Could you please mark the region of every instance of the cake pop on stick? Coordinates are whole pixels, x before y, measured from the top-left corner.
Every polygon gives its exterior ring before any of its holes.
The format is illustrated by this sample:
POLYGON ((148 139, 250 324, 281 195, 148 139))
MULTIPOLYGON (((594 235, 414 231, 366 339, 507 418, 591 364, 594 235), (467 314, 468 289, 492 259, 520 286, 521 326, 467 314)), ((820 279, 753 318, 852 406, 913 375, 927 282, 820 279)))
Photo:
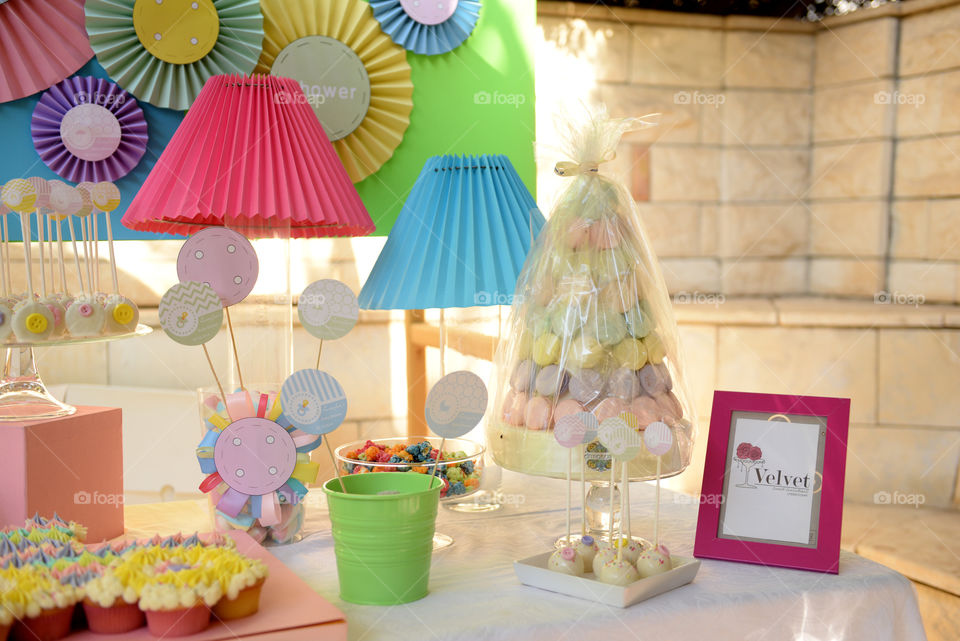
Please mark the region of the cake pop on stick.
MULTIPOLYGON (((568 450, 567 478, 566 535, 566 545, 572 545, 571 532, 572 488, 571 470, 573 450, 583 443, 587 430, 580 412, 565 416, 558 420, 554 428, 554 437, 560 445, 568 450)), ((581 538, 586 533, 582 531, 581 538)))
MULTIPOLYGON (((75 265, 80 286, 81 294, 84 290, 84 283, 76 243, 76 239, 72 219, 83 207, 83 198, 77 189, 61 181, 53 180, 48 183, 51 189, 50 203, 53 210, 58 213, 61 218, 65 219, 70 229, 75 265)), ((61 225, 58 223, 58 240, 61 259, 61 270, 65 270, 63 262, 61 225)), ((64 290, 68 289, 64 279, 64 290)), ((65 272, 61 275, 65 278, 65 272)))
POLYGON ((673 445, 673 435, 669 426, 663 422, 657 421, 647 426, 643 439, 645 445, 649 452, 656 456, 656 498, 654 528, 654 548, 660 548, 659 535, 659 523, 660 489, 662 455, 667 453, 673 445))
POLYGON ((459 438, 474 428, 481 420, 486 410, 488 398, 487 388, 480 377, 473 373, 465 370, 459 370, 443 376, 428 393, 425 405, 425 417, 428 427, 441 438, 434 465, 433 476, 438 474, 446 438, 459 438))
MULTIPOLYGON (((622 471, 622 483, 628 484, 627 465, 642 450, 642 441, 636 430, 629 425, 636 423, 636 418, 627 413, 608 418, 601 422, 598 434, 600 442, 607 450, 611 457, 611 486, 615 483, 616 470, 619 463, 622 471)), ((624 527, 624 520, 629 520, 629 505, 621 505, 621 518, 620 535, 616 540, 617 549, 615 559, 607 561, 597 570, 597 578, 606 583, 621 585, 627 585, 640 577, 633 563, 637 558, 632 555, 635 550, 632 541, 623 539, 624 527), (629 549, 631 554, 630 558, 625 558, 625 549, 629 549)), ((612 522, 613 510, 613 494, 611 490, 611 543, 614 543, 612 522)), ((621 503, 626 495, 621 491, 621 503)))
POLYGON ((220 297, 226 310, 229 331, 241 389, 245 390, 238 348, 228 307, 242 301, 253 290, 259 271, 259 263, 253 246, 245 236, 231 229, 220 227, 208 227, 194 234, 182 245, 177 261, 177 273, 181 282, 194 281, 209 283, 220 297))
MULTIPOLYGON (((104 213, 107 234, 109 258, 112 287, 112 294, 108 297, 106 308, 107 327, 110 332, 122 333, 136 330, 139 320, 139 311, 137 305, 130 299, 120 294, 115 252, 110 213, 120 206, 121 196, 119 189, 112 182, 100 182, 93 186, 90 191, 94 207, 104 213)), ((97 271, 99 275, 99 260, 97 271)))
POLYGON ((0 253, 0 282, 2 285, 2 295, 5 300, 10 296, 11 285, 8 280, 9 270, 9 253, 6 217, 10 210, 0 202, 0 253))
MULTIPOLYGON (((330 433, 342 424, 347 412, 347 399, 342 387, 334 377, 326 372, 315 369, 304 369, 296 372, 286 379, 281 387, 280 401, 284 414, 293 426, 308 434, 322 436, 330 433)), ((347 493, 338 465, 329 442, 329 438, 324 438, 330 458, 343 493, 347 493)))

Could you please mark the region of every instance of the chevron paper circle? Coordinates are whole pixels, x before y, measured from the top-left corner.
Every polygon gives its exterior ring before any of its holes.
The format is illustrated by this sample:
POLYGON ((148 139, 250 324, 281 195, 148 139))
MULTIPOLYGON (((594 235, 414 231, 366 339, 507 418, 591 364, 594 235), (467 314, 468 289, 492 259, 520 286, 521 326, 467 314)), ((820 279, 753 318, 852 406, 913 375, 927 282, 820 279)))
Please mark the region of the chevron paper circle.
POLYGON ((92 48, 108 75, 138 98, 160 107, 185 110, 191 105, 207 79, 213 75, 251 72, 260 56, 263 37, 263 17, 258 0, 206 0, 194 2, 167 0, 162 7, 154 7, 156 0, 86 0, 86 26, 92 48), (208 8, 212 5, 217 21, 214 30, 208 8), (160 20, 152 14, 158 10, 165 12, 160 20), (197 57, 207 47, 212 39, 213 43, 205 55, 197 57), (148 48, 143 42, 151 43, 151 36, 155 45, 148 48))
POLYGON ((345 283, 332 279, 325 279, 309 284, 298 299, 297 311, 302 325, 312 335, 323 340, 335 340, 349 333, 358 322, 359 308, 356 295, 345 283))
POLYGON ((643 448, 643 440, 637 431, 631 428, 621 416, 616 416, 604 420, 600 425, 598 432, 598 438, 600 442, 608 451, 615 461, 628 462, 635 458, 643 448))
POLYGON ((471 372, 463 370, 454 372, 445 376, 437 382, 428 394, 425 407, 425 419, 431 430, 439 436, 446 438, 457 438, 467 433, 479 423, 485 413, 488 399, 488 393, 485 385, 480 377, 471 372))
POLYGON ((0 198, 4 206, 17 213, 30 213, 36 210, 38 197, 36 188, 28 179, 12 179, 5 184, 0 191, 0 198))
POLYGON ((454 2, 447 0, 437 2, 402 0, 370 0, 370 5, 383 30, 395 43, 412 52, 424 55, 435 55, 448 52, 460 46, 471 34, 478 22, 481 4, 478 0, 461 0, 454 2))
POLYGON ((172 286, 163 296, 159 305, 159 313, 160 323, 166 334, 173 340, 184 345, 198 345, 208 342, 218 333, 223 321, 223 307, 220 297, 209 284, 189 281, 172 286))
MULTIPOLYGON (((338 41, 354 52, 363 64, 369 79, 369 104, 364 118, 349 134, 333 142, 335 148, 352 181, 357 183, 376 171, 389 160, 403 139, 412 109, 413 85, 405 51, 382 32, 365 0, 302 0, 296 3, 285 0, 262 0, 265 33, 262 52, 256 71, 260 73, 271 73, 281 55, 301 39, 311 36, 325 36, 338 41)), ((316 77, 293 78, 306 87, 307 100, 337 100, 338 88, 323 86, 323 76, 316 77)))
POLYGON ((281 388, 280 398, 284 416, 297 428, 304 432, 320 435, 331 432, 341 425, 347 415, 347 399, 342 387, 334 377, 324 371, 313 369, 304 369, 296 372, 286 379, 281 388))

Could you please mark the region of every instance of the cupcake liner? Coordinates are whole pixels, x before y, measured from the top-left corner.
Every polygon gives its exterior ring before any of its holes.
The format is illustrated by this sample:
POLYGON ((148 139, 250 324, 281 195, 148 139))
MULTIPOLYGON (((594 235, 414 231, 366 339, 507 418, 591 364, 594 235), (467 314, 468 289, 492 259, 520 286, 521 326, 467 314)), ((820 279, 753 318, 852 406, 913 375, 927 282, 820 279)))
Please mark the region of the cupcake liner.
POLYGON ((71 605, 60 609, 47 610, 37 617, 19 619, 13 626, 10 633, 11 641, 57 641, 65 637, 70 633, 72 620, 75 607, 71 605))
POLYGON ((201 632, 209 626, 210 618, 210 609, 202 603, 187 609, 181 609, 169 611, 146 611, 146 620, 149 631, 154 636, 161 638, 167 638, 187 636, 201 632))
POLYGON ((0 641, 6 641, 9 635, 11 628, 11 624, 0 624, 0 641))
POLYGON ((86 615, 88 627, 92 632, 102 634, 119 634, 129 632, 137 629, 146 624, 144 613, 135 604, 128 604, 119 599, 111 607, 105 608, 85 598, 82 608, 86 615))
POLYGON ((240 591, 235 599, 222 598, 212 609, 213 616, 222 621, 243 618, 258 613, 261 591, 265 579, 261 578, 255 584, 240 591))

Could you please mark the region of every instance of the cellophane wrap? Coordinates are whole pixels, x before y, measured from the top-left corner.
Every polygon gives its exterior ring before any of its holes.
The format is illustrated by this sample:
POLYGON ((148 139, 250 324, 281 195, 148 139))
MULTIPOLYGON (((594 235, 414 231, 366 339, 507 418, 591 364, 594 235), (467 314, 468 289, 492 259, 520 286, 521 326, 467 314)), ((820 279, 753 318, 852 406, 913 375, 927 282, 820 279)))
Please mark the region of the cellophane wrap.
MULTIPOLYGON (((679 338, 666 285, 634 201, 623 185, 603 175, 603 163, 613 158, 623 132, 650 124, 644 119, 609 119, 600 114, 560 128, 567 158, 557 164, 558 179, 569 182, 530 252, 519 277, 507 328, 496 355, 497 381, 494 411, 487 423, 487 440, 496 462, 509 470, 564 479, 567 473, 568 451, 557 443, 551 430, 561 417, 581 411, 591 411, 599 421, 626 413, 636 415, 639 434, 656 420, 668 424, 674 437, 671 449, 661 457, 662 476, 679 474, 690 462, 697 424, 692 399, 686 387, 679 338)), ((575 451, 586 459, 586 479, 609 480, 609 461, 600 442, 594 441, 575 451)), ((654 478, 657 467, 656 457, 644 448, 628 467, 631 479, 654 478)), ((579 474, 580 464, 574 463, 574 474, 579 474)))

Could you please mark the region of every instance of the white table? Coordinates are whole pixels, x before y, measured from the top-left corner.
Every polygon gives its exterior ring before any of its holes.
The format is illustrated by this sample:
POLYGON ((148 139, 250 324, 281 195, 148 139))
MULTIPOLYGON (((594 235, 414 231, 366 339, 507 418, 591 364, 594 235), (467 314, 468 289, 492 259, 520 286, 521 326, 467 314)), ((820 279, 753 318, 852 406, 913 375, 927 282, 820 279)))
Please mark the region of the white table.
MULTIPOLYGON (((434 553, 429 596, 415 603, 388 607, 352 605, 339 600, 336 567, 325 502, 319 490, 312 490, 304 541, 270 550, 321 594, 346 612, 351 641, 372 641, 380 639, 421 641, 440 640, 601 640, 820 641, 917 641, 926 639, 912 586, 901 574, 851 553, 842 551, 839 576, 704 559, 694 583, 623 610, 521 585, 514 574, 512 561, 548 550, 565 528, 565 482, 504 473, 503 492, 524 502, 506 506, 496 513, 476 516, 455 513, 441 507, 437 530, 454 537, 455 545, 434 553)), ((697 506, 685 497, 665 491, 661 512, 661 539, 675 554, 692 555, 697 506)), ((634 534, 652 536, 653 486, 636 482, 631 489, 634 534)), ((137 517, 137 530, 149 531, 151 519, 170 516, 171 506, 128 506, 128 515, 137 517)), ((163 520, 154 529, 191 529, 205 526, 163 520)))

